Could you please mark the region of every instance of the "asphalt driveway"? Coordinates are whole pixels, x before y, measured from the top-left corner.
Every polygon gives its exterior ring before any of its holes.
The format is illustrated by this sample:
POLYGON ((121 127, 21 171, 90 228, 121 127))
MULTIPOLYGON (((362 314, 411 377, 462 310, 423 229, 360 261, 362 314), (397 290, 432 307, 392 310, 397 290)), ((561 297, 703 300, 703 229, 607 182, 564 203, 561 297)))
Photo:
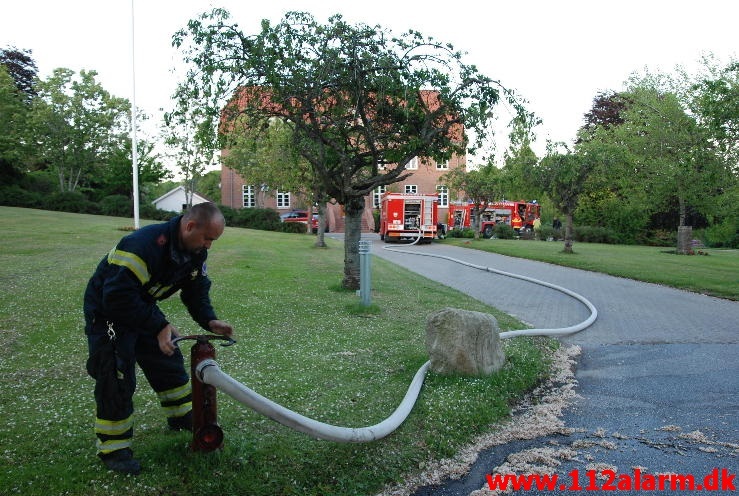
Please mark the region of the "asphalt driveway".
MULTIPOLYGON (((438 254, 475 264, 531 277, 568 288, 587 298, 598 310, 598 320, 585 331, 561 339, 564 345, 579 345, 582 349, 576 368, 578 398, 571 402, 561 417, 569 431, 522 441, 515 441, 481 452, 474 466, 462 478, 415 489, 414 495, 467 495, 487 486, 486 476, 502 465, 509 466, 519 453, 536 453, 545 448, 561 454, 548 460, 552 471, 567 479, 567 484, 547 494, 572 494, 569 474, 577 473, 584 492, 588 483, 587 470, 607 468, 618 474, 634 474, 634 470, 652 474, 690 474, 699 482, 716 468, 739 473, 739 303, 647 283, 457 247, 433 244, 407 247, 390 245, 413 252, 438 254)), ((583 304, 555 290, 460 265, 447 260, 383 250, 385 243, 375 240, 373 254, 477 298, 537 328, 567 327, 585 320, 589 313, 583 304)))

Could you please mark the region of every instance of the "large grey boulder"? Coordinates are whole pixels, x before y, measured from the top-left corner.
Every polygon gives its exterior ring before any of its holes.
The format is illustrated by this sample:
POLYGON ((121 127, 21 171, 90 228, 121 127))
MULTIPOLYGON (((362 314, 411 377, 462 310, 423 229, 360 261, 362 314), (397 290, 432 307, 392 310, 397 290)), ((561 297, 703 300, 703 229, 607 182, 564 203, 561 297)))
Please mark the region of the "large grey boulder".
POLYGON ((492 315, 479 312, 452 308, 445 308, 432 314, 427 318, 426 333, 426 348, 431 361, 430 370, 442 374, 460 374, 474 376, 488 375, 500 369, 506 360, 500 343, 498 322, 492 315))

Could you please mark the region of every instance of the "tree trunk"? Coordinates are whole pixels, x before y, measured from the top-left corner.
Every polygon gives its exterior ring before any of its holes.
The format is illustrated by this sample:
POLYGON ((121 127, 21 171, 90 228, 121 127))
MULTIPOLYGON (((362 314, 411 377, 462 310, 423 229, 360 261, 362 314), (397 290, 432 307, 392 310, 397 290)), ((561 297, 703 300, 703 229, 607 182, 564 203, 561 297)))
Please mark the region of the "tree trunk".
POLYGON ((573 217, 571 213, 567 213, 566 216, 565 237, 564 240, 564 253, 573 253, 573 247, 572 249, 573 241, 573 236, 574 230, 573 221, 573 217))
POLYGON ((481 210, 476 204, 473 208, 473 218, 471 224, 472 229, 474 234, 474 240, 479 240, 480 238, 481 214, 481 210))
MULTIPOLYGON (((326 220, 325 216, 326 214, 326 204, 318 201, 318 216, 317 237, 314 247, 326 247, 325 239, 324 239, 326 220)), ((310 232, 312 229, 312 212, 309 217, 309 221, 308 228, 310 232)))
POLYGON ((344 247, 345 253, 344 278, 341 285, 346 289, 355 290, 359 289, 360 277, 360 262, 358 250, 359 243, 361 236, 361 220, 364 208, 364 198, 352 199, 344 206, 345 210, 345 240, 344 247))

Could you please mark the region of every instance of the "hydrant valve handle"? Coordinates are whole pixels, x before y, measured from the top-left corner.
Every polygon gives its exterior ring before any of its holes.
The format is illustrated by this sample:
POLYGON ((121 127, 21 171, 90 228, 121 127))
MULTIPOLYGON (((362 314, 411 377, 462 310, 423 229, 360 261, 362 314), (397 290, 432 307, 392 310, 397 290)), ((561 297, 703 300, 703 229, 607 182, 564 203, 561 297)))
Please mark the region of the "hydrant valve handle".
POLYGON ((221 346, 230 346, 236 343, 236 341, 230 337, 220 335, 208 334, 204 334, 202 335, 195 335, 179 336, 173 339, 172 342, 176 346, 180 341, 187 340, 195 340, 202 343, 212 340, 223 340, 228 342, 222 343, 221 346))

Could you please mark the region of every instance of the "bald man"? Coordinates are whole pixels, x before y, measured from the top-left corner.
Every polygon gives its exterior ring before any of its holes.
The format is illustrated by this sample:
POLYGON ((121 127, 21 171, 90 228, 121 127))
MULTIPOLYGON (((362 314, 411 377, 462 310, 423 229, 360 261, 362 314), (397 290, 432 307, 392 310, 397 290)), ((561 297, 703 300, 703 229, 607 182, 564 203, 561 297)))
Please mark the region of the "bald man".
POLYGON ((171 430, 192 430, 192 409, 190 385, 182 354, 171 339, 179 334, 156 304, 180 290, 180 298, 195 322, 208 331, 229 337, 233 334, 232 326, 217 318, 210 301, 209 292, 211 284, 206 269, 207 254, 213 242, 222 235, 225 225, 224 217, 214 203, 202 203, 192 207, 184 214, 164 223, 146 226, 126 236, 102 259, 87 286, 84 298, 85 332, 88 339, 89 356, 87 364, 87 371, 95 380, 97 454, 108 469, 127 474, 138 474, 142 468, 131 450, 133 431, 133 394, 136 388, 135 365, 139 364, 147 380, 158 396, 171 430))

